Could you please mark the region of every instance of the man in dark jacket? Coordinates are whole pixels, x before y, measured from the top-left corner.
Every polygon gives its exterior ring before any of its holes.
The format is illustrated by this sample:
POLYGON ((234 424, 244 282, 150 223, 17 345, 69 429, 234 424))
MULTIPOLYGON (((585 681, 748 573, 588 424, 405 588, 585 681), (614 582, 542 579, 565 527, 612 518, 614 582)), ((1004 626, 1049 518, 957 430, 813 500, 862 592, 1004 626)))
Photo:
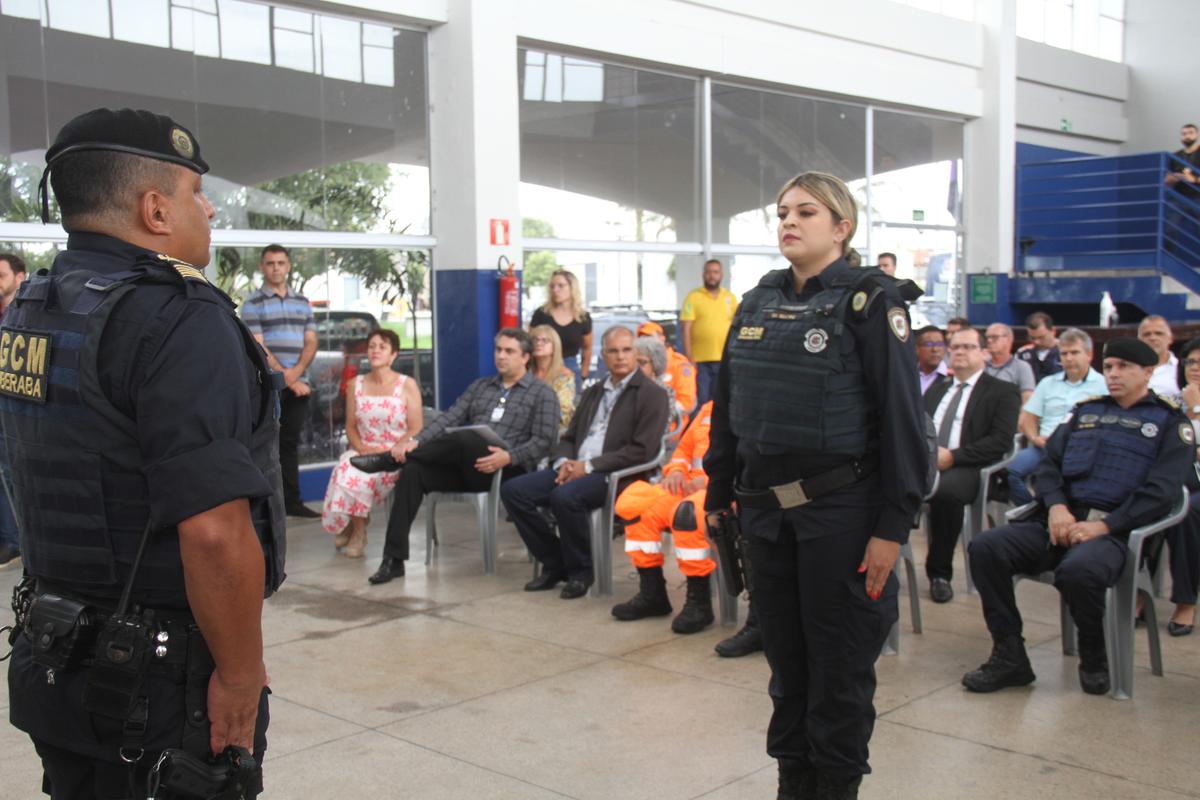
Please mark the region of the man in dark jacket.
POLYGON ((926 571, 931 583, 931 595, 934 602, 945 603, 954 597, 951 585, 953 552, 962 528, 964 508, 973 501, 979 490, 979 469, 1001 459, 1011 447, 1021 402, 1017 386, 987 375, 980 334, 977 329, 967 328, 953 333, 950 346, 952 379, 931 387, 925 395, 926 410, 932 417, 938 436, 938 466, 940 473, 938 489, 929 504, 929 548, 926 560, 926 571))
POLYGON ((583 596, 594 579, 589 544, 588 512, 604 504, 607 473, 650 461, 660 450, 668 416, 668 393, 637 370, 633 332, 618 325, 605 332, 601 350, 609 376, 583 393, 570 425, 551 454, 550 468, 509 480, 501 488, 502 499, 528 549, 543 565, 542 575, 525 585, 527 592, 548 590, 566 580, 561 596, 566 600, 583 596), (550 506, 561 534, 559 540, 537 507, 550 506))

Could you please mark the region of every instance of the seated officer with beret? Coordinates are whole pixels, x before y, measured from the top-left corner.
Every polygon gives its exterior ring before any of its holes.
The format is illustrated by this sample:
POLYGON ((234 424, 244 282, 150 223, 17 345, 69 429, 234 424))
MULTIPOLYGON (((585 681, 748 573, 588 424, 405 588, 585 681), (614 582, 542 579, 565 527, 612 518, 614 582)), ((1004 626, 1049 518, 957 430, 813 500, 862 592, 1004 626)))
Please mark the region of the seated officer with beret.
MULTIPOLYGON (((27 578, 15 594, 16 629, 8 674, 11 723, 30 736, 44 768, 43 790, 56 799, 145 798, 161 766, 221 754, 244 765, 238 797, 255 797, 261 776, 249 759, 226 748, 250 749, 261 764, 268 716, 261 619, 262 603, 283 581, 284 523, 278 456, 278 401, 263 350, 237 318, 232 301, 208 282, 197 266, 209 261, 211 205, 203 193, 200 176, 209 169, 192 134, 169 118, 145 111, 97 109, 67 122, 46 154, 47 173, 70 238, 50 269, 26 280, 0 328, 0 422, 12 468, 11 494, 20 525, 27 578)), ((34 787, 12 788, 13 796, 31 797, 34 787)))
POLYGON ((1054 584, 1065 599, 1078 630, 1079 680, 1084 692, 1104 695, 1110 686, 1103 628, 1106 590, 1116 583, 1125 565, 1127 532, 1164 516, 1176 500, 1194 458, 1195 434, 1189 421, 1174 404, 1157 396, 1147 387, 1158 357, 1149 346, 1131 337, 1111 340, 1104 349, 1103 371, 1110 396, 1081 401, 1047 441, 1043 460, 1033 479, 1040 506, 1026 519, 984 532, 970 545, 970 568, 982 602, 985 619, 994 643, 989 661, 963 677, 963 686, 974 692, 989 692, 1010 686, 1024 686, 1036 680, 1023 644, 1021 618, 1016 607, 1013 576, 1054 570, 1054 584))

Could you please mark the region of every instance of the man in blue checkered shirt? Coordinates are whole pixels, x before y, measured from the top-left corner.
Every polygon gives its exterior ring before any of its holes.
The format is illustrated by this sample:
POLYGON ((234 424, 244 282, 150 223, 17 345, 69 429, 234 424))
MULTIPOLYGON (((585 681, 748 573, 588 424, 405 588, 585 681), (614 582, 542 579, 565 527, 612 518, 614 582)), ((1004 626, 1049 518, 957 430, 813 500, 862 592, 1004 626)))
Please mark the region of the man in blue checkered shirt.
POLYGON ((242 308, 242 318, 251 332, 266 350, 271 368, 283 372, 286 386, 281 396, 279 456, 282 473, 285 506, 287 515, 305 518, 318 518, 321 514, 304 506, 300 498, 297 451, 311 389, 306 379, 306 371, 316 355, 318 343, 314 318, 309 300, 288 286, 287 279, 291 266, 288 250, 277 243, 263 248, 260 260, 260 269, 263 275, 263 286, 248 297, 242 308))

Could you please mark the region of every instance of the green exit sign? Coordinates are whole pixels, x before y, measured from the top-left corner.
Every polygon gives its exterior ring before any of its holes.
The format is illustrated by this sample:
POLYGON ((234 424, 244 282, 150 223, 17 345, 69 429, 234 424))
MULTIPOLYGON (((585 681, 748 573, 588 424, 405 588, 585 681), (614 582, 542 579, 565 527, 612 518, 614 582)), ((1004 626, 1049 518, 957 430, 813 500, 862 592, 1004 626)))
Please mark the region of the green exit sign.
POLYGON ((1063 132, 1071 132, 1073 128, 1072 121, 1068 118, 1060 118, 1060 130, 1063 132))
POLYGON ((973 275, 970 279, 970 303, 975 304, 995 304, 997 300, 997 281, 995 275, 973 275))
POLYGON ((912 220, 915 222, 921 222, 925 220, 925 212, 922 210, 912 210, 912 220))

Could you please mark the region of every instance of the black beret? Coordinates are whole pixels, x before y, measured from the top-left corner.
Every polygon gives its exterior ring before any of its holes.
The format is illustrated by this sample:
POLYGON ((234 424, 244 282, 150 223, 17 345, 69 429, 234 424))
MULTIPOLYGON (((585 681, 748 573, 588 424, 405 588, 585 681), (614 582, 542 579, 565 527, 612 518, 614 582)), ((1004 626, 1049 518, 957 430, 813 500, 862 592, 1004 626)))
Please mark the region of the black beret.
POLYGON ((1135 338, 1128 337, 1110 339, 1105 345, 1103 353, 1104 358, 1113 357, 1146 367, 1156 366, 1159 362, 1159 356, 1149 345, 1135 338))
POLYGON ((73 152, 103 150, 127 153, 175 163, 204 175, 210 168, 200 156, 199 144, 191 132, 168 117, 143 110, 99 108, 77 116, 63 126, 53 144, 46 152, 47 168, 63 156, 73 152))
POLYGON ((210 168, 200 155, 199 145, 192 133, 168 117, 143 110, 98 108, 73 118, 59 132, 54 143, 46 152, 46 166, 39 185, 42 222, 49 222, 49 204, 46 184, 51 167, 61 157, 75 152, 106 150, 136 155, 178 164, 204 175, 210 168))

